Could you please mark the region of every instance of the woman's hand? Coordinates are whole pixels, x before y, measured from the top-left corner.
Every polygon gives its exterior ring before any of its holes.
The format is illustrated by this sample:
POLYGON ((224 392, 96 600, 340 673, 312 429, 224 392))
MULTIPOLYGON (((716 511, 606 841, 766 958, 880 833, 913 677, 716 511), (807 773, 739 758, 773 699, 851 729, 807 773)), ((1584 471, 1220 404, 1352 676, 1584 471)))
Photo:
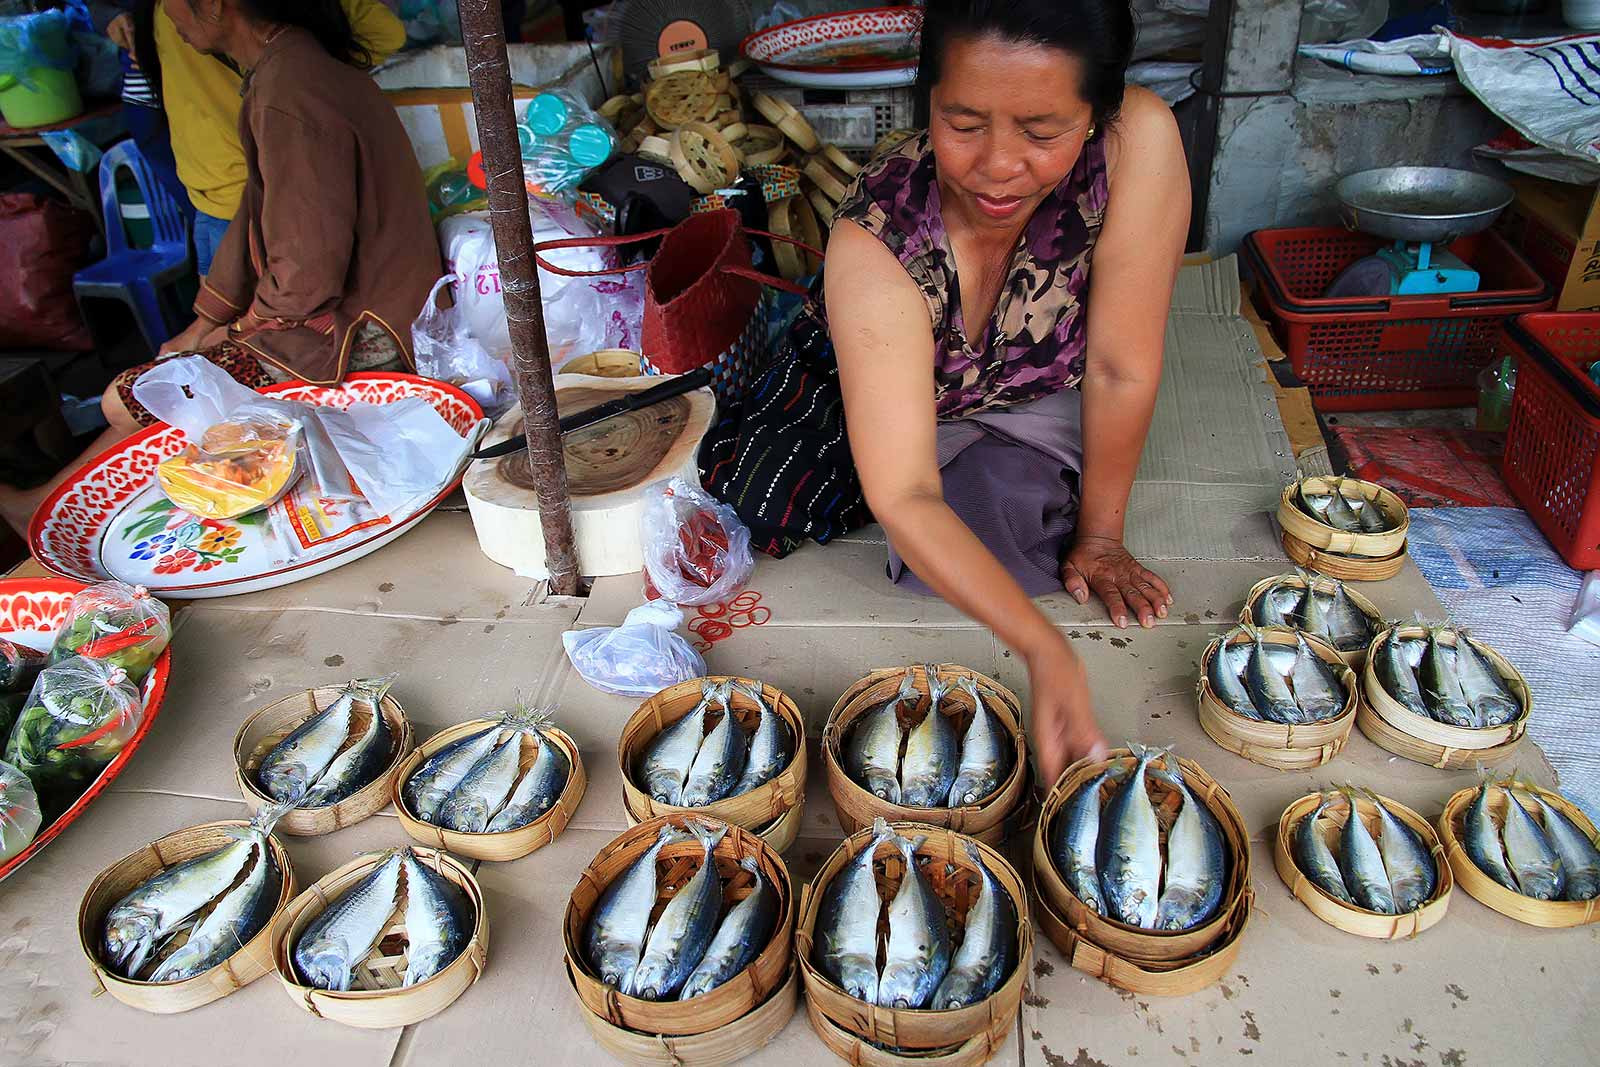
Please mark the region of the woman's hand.
POLYGON ((131 54, 134 49, 135 30, 133 16, 129 13, 123 13, 112 19, 106 27, 106 36, 121 49, 131 54))
POLYGON ((227 325, 215 323, 203 317, 199 317, 184 330, 170 339, 161 346, 157 356, 158 360, 182 353, 194 352, 209 348, 227 339, 227 325))
POLYGON ((1078 603, 1087 603, 1091 590, 1102 600, 1113 623, 1122 629, 1127 626, 1130 611, 1141 625, 1147 628, 1153 626, 1156 618, 1165 618, 1173 599, 1163 579, 1140 564, 1117 539, 1097 536, 1078 536, 1063 561, 1061 577, 1066 590, 1078 603))
POLYGON ((1107 750, 1107 745, 1093 714, 1084 664, 1065 639, 1061 639, 1027 660, 1032 698, 1031 739, 1034 747, 1042 786, 1047 789, 1054 785, 1069 764, 1085 757, 1102 757, 1107 750))

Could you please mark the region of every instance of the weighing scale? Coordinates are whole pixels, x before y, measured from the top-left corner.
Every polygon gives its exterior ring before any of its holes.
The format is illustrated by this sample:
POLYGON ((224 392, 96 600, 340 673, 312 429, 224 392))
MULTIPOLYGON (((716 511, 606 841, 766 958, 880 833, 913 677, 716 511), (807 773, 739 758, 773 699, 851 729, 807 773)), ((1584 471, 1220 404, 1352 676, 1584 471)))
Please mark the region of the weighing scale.
POLYGON ((1459 238, 1485 230, 1514 198, 1512 187, 1493 177, 1464 170, 1433 167, 1390 167, 1355 173, 1340 180, 1335 189, 1344 225, 1361 232, 1394 240, 1394 244, 1345 267, 1330 285, 1324 296, 1427 295, 1475 292, 1480 288, 1480 274, 1444 246, 1459 238))

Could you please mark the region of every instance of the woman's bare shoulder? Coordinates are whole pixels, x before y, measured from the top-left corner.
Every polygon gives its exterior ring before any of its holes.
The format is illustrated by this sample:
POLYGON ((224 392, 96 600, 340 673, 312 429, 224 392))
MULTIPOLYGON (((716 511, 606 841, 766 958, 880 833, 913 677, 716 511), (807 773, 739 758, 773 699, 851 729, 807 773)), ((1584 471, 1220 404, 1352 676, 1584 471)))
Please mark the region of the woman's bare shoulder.
POLYGON ((1170 108, 1158 94, 1141 86, 1129 85, 1126 90, 1121 110, 1107 143, 1107 164, 1110 177, 1114 180, 1119 162, 1124 159, 1167 159, 1183 157, 1182 141, 1175 118, 1170 108))

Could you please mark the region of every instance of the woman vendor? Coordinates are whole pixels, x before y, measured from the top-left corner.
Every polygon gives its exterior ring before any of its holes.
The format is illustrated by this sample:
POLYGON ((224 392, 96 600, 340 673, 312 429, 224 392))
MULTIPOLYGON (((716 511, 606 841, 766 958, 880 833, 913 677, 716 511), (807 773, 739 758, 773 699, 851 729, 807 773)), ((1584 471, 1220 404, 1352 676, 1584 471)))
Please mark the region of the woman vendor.
POLYGON ((1053 782, 1071 760, 1102 750, 1082 660, 1029 597, 1063 588, 1081 603, 1098 596, 1116 625, 1152 625, 1172 603, 1166 583, 1127 552, 1124 539, 1128 498, 1158 393, 1166 318, 1189 220, 1190 196, 1184 154, 1173 115, 1155 94, 1123 83, 1135 32, 1129 0, 929 0, 917 84, 928 130, 869 163, 836 211, 823 280, 791 332, 785 352, 743 406, 715 427, 700 458, 705 482, 751 525, 756 545, 780 555, 810 537, 822 541, 865 520, 863 502, 888 534, 890 578, 910 588, 939 595, 988 627, 1028 664, 1032 695, 1032 738, 1045 782, 1053 782))

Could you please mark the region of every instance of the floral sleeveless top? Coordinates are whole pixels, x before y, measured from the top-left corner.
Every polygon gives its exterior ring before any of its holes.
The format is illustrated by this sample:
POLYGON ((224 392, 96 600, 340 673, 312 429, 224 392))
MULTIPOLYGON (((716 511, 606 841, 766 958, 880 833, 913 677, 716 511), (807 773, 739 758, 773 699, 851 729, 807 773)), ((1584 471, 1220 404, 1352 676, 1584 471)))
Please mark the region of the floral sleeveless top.
POLYGON ((917 284, 927 304, 935 345, 936 412, 941 419, 1021 403, 1077 386, 1083 377, 1086 345, 1088 274, 1093 249, 1101 229, 1108 197, 1104 138, 1087 141, 1073 170, 1041 203, 1025 227, 990 319, 974 334, 964 324, 956 265, 942 217, 934 159, 926 132, 870 163, 857 178, 834 215, 862 226, 885 244, 917 284))

